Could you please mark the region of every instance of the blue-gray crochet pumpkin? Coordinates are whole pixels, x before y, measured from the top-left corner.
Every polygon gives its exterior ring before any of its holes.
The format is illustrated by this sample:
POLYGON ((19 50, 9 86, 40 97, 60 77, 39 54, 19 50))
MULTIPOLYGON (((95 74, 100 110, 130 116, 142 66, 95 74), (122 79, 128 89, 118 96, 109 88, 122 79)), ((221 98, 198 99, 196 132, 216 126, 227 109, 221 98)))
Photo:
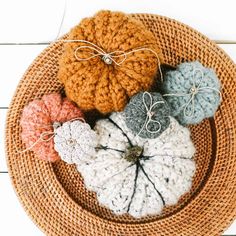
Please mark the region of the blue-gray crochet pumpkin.
POLYGON ((162 85, 162 89, 163 95, 169 105, 171 109, 171 114, 182 124, 196 124, 201 122, 204 118, 213 117, 220 103, 221 98, 220 89, 221 85, 214 70, 209 68, 204 67, 202 64, 197 61, 193 62, 185 63, 178 65, 176 70, 172 71, 168 71, 165 75, 163 84, 162 85))

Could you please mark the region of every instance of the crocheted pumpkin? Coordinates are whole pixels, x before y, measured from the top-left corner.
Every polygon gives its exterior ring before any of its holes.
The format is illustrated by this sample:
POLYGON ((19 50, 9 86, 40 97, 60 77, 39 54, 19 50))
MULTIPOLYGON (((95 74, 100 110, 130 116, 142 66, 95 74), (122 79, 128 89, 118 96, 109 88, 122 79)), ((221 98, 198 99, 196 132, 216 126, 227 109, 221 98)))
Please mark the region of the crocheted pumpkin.
POLYGON ((188 129, 181 126, 174 118, 170 117, 170 125, 157 139, 143 139, 139 137, 135 137, 127 127, 122 113, 113 113, 110 118, 98 121, 95 127, 98 137, 98 143, 97 152, 94 160, 79 164, 77 167, 81 173, 88 189, 96 192, 98 200, 101 204, 107 207, 117 214, 123 214, 127 213, 135 217, 142 217, 147 215, 160 214, 164 206, 176 204, 181 195, 190 190, 192 180, 195 170, 195 163, 192 158, 195 151, 193 144, 190 138, 190 133, 188 129))
POLYGON ((143 24, 129 16, 119 12, 101 11, 93 17, 86 18, 69 32, 68 39, 73 41, 64 42, 64 52, 59 61, 59 69, 58 78, 64 84, 66 93, 69 98, 77 103, 82 110, 91 110, 96 109, 102 113, 108 113, 114 111, 121 111, 125 106, 129 97, 142 90, 148 90, 154 83, 154 78, 158 70, 158 65, 162 59, 153 34, 145 28, 143 24), (88 42, 79 42, 74 40, 85 40, 88 42))
POLYGON ((95 148, 97 144, 97 140, 96 133, 92 130, 88 124, 78 120, 70 122, 70 121, 64 123, 59 127, 55 131, 54 141, 55 143, 55 149, 59 154, 62 160, 70 164, 79 163, 95 156, 95 148))
POLYGON ((168 105, 166 101, 162 98, 161 94, 157 93, 141 92, 136 95, 132 97, 130 101, 126 107, 124 111, 126 124, 128 128, 132 131, 134 135, 137 135, 143 138, 155 138, 159 136, 165 129, 167 129, 170 123, 169 114, 170 116, 170 110, 168 105))
POLYGON ((50 94, 48 95, 44 95, 41 100, 35 100, 31 102, 25 107, 24 107, 20 122, 22 130, 21 136, 22 140, 25 144, 27 149, 34 151, 39 158, 43 160, 50 161, 55 161, 60 159, 58 154, 54 148, 54 143, 53 139, 54 131, 58 126, 58 122, 62 123, 75 118, 83 118, 83 114, 79 108, 72 102, 66 98, 62 98, 60 94, 50 94))
POLYGON ((197 62, 183 63, 178 66, 176 70, 167 72, 165 76, 164 81, 162 85, 163 95, 167 101, 171 108, 172 114, 182 124, 196 124, 201 122, 204 118, 213 117, 220 103, 221 98, 220 89, 221 85, 214 70, 209 68, 205 68, 202 64, 196 61, 197 62))

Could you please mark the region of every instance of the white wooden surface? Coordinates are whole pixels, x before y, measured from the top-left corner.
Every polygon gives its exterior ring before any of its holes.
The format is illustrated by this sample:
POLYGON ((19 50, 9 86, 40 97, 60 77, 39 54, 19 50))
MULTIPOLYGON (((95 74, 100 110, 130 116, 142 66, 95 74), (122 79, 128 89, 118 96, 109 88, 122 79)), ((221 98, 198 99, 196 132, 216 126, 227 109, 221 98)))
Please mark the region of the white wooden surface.
MULTIPOLYGON (((57 36, 59 27, 62 19, 65 4, 65 0, 0 0, 0 69, 1 73, 0 100, 0 223, 0 235, 7 236, 19 235, 32 236, 42 236, 43 234, 32 222, 21 207, 11 185, 6 166, 4 150, 4 125, 7 108, 18 82, 25 71, 32 61, 47 45, 41 45, 42 42, 46 42, 54 40, 57 36), (25 45, 14 45, 19 43, 25 45)), ((193 27, 217 42, 221 42, 220 46, 225 50, 232 59, 236 62, 236 28, 235 30, 236 16, 235 12, 236 6, 236 0, 200 0, 196 1, 180 0, 173 1, 169 0, 128 0, 67 0, 67 4, 65 16, 60 35, 68 31, 71 27, 79 22, 81 18, 92 15, 97 11, 101 9, 121 10, 127 12, 146 12, 168 16, 176 19, 193 27)), ((234 222, 224 235, 236 235, 236 222, 234 222)))

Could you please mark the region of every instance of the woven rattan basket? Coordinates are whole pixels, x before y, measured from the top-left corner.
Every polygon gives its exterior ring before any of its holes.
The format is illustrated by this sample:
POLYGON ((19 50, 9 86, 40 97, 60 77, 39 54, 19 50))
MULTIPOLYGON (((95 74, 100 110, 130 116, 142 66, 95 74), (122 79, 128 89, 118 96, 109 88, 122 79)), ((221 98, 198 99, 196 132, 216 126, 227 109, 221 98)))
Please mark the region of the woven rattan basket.
POLYGON ((81 177, 74 166, 68 165, 61 161, 53 164, 38 160, 31 151, 19 154, 18 149, 24 149, 20 136, 19 120, 22 109, 28 102, 45 94, 57 91, 63 91, 62 86, 57 79, 58 59, 62 52, 62 42, 56 42, 43 51, 26 72, 21 81, 12 100, 7 117, 6 134, 6 148, 9 172, 16 192, 23 206, 32 219, 47 235, 70 236, 87 236, 91 235, 124 236, 134 235, 147 236, 155 235, 172 236, 186 235, 190 236, 211 235, 220 235, 236 217, 236 66, 228 56, 218 47, 208 39, 189 27, 173 20, 160 16, 145 14, 134 14, 133 17, 143 22, 154 34, 158 40, 166 63, 174 66, 180 62, 198 60, 206 66, 215 69, 223 85, 223 101, 214 119, 206 120, 199 125, 191 127, 192 135, 197 151, 195 158, 197 165, 197 170, 190 193, 184 195, 176 206, 166 208, 161 216, 150 217, 135 219, 129 216, 115 216, 108 210, 100 206, 96 200, 95 194, 86 190, 81 177))

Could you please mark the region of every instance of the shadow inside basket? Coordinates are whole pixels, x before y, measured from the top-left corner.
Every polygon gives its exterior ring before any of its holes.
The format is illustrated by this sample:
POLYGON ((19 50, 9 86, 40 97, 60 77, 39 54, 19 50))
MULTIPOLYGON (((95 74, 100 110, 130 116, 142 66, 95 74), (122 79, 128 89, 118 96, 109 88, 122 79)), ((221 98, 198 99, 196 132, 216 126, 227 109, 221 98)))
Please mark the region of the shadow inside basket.
POLYGON ((83 178, 77 170, 75 165, 70 165, 62 161, 57 162, 53 164, 53 169, 58 180, 71 198, 83 208, 99 217, 110 221, 114 221, 120 223, 145 223, 168 217, 176 213, 182 209, 199 193, 206 182, 212 170, 215 158, 216 142, 215 124, 213 119, 203 120, 201 124, 189 127, 191 131, 191 136, 196 148, 196 152, 194 159, 196 162, 196 170, 193 181, 191 190, 182 196, 176 205, 165 207, 161 215, 149 216, 137 219, 127 214, 117 216, 110 210, 105 207, 100 205, 96 197, 96 193, 87 190, 83 182, 83 178))

